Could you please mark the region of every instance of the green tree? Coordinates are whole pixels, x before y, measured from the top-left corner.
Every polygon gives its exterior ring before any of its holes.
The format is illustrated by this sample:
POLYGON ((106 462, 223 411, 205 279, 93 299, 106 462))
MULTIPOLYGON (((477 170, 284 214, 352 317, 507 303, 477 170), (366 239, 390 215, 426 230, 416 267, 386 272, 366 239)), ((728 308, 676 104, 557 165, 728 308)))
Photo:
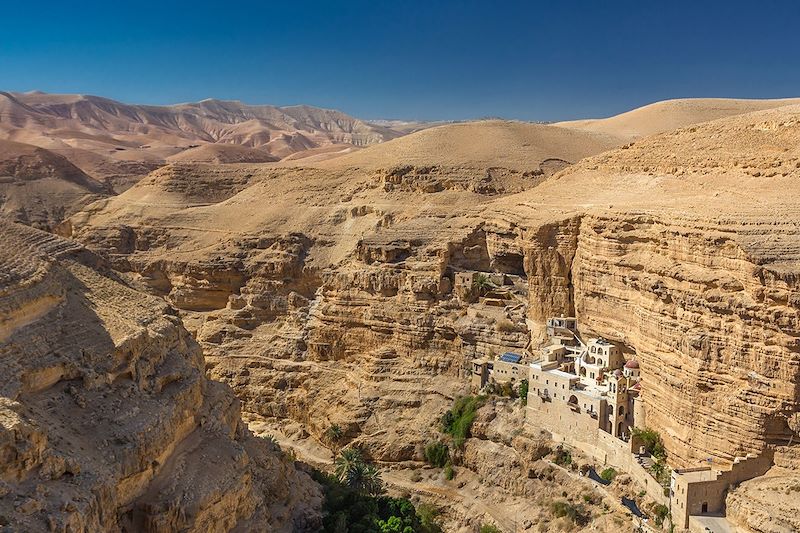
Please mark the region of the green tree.
POLYGON ((647 429, 633 428, 632 431, 633 436, 641 441, 646 451, 656 459, 665 463, 667 457, 667 453, 659 433, 651 429, 647 429))
POLYGON ((359 449, 355 448, 348 448, 341 451, 335 460, 335 474, 338 480, 342 483, 350 486, 347 480, 353 476, 353 473, 363 461, 362 455, 359 449))
POLYGON ((472 288, 478 295, 482 295, 490 290, 496 286, 491 282, 488 276, 482 273, 479 273, 474 276, 472 284, 472 288))
POLYGON ((656 504, 653 508, 653 512, 655 516, 655 521, 656 525, 660 527, 664 522, 665 519, 669 516, 670 512, 668 507, 662 504, 656 504))
POLYGON ((404 525, 403 520, 397 516, 392 516, 385 520, 379 520, 377 523, 380 533, 414 533, 413 527, 409 525, 404 525))
POLYGON ((342 428, 337 424, 333 424, 328 427, 324 434, 326 440, 330 446, 334 448, 334 455, 338 454, 339 447, 342 439, 344 435, 342 428))
POLYGON ((600 475, 601 479, 602 479, 608 482, 612 482, 617 475, 617 471, 613 468, 610 467, 603 470, 600 475))

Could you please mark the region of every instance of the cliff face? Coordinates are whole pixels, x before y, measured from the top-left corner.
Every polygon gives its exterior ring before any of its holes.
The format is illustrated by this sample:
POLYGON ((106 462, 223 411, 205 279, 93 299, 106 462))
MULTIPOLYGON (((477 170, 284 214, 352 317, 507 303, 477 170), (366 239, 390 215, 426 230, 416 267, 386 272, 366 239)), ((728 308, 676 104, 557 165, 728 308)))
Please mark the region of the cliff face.
MULTIPOLYGON (((769 238, 772 253, 789 260, 798 227, 790 225, 777 226, 767 219, 750 219, 747 223, 704 220, 687 216, 604 211, 599 214, 587 214, 532 228, 518 228, 513 241, 524 253, 530 288, 529 318, 540 324, 547 316, 575 312, 583 331, 620 341, 635 352, 642 365, 644 399, 647 410, 646 425, 661 431, 675 464, 687 465, 711 457, 724 462, 746 453, 757 452, 768 444, 785 444, 791 435, 784 419, 797 408, 800 365, 798 351, 797 276, 765 262, 757 244, 769 238)), ((498 223, 499 239, 509 238, 508 230, 498 223)))
POLYGON ((6 525, 25 530, 80 531, 224 531, 254 519, 278 529, 314 527, 315 484, 281 459, 277 451, 251 437, 239 418, 239 404, 228 387, 205 378, 201 349, 184 328, 174 309, 159 298, 146 296, 123 285, 98 258, 76 244, 20 225, 0 224, 3 246, 1 257, 3 278, 0 293, 0 364, 2 375, 0 415, 0 512, 6 525), (306 499, 311 508, 296 506, 296 499, 306 499))

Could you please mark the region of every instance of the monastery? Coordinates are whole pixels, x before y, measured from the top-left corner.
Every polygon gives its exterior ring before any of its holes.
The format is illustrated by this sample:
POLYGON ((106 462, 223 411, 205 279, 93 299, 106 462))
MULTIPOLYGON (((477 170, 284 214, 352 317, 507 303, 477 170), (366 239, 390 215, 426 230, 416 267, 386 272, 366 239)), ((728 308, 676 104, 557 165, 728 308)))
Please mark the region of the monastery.
POLYGON ((706 516, 724 516, 726 493, 732 485, 764 474, 772 465, 772 455, 768 453, 737 458, 729 470, 716 470, 709 466, 671 471, 669 487, 659 483, 645 466, 652 461, 634 434, 633 428, 647 429, 639 362, 634 358, 626 359, 622 349, 618 344, 600 337, 583 341, 578 331, 578 320, 573 317, 552 317, 547 322, 547 341, 538 354, 505 352, 494 360, 481 359, 473 360, 471 382, 473 389, 479 390, 490 383, 509 383, 513 385, 528 379, 526 424, 549 431, 554 441, 576 448, 604 465, 612 465, 626 472, 643 487, 651 499, 668 507, 676 530, 707 533, 705 523, 695 519, 706 516))

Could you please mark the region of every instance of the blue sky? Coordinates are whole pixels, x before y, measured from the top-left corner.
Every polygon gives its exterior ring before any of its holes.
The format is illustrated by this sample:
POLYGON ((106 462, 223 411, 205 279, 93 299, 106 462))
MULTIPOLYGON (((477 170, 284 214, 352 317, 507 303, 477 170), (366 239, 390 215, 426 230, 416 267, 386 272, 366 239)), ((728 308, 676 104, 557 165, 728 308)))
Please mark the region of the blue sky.
POLYGON ((211 97, 281 105, 302 103, 338 109, 363 118, 460 119, 494 116, 532 120, 553 120, 610 115, 660 99, 683 97, 800 97, 800 3, 788 1, 584 1, 559 2, 425 1, 311 1, 123 2, 28 2, 3 3, 0 24, 0 90, 92 93, 131 103, 169 104, 211 97))

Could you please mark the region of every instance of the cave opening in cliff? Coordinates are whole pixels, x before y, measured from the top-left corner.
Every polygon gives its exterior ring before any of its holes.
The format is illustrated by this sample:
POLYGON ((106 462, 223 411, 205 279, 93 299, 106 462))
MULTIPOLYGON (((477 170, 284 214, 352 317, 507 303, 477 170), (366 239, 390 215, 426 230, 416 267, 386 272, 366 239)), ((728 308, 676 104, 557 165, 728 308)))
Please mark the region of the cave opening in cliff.
POLYGON ((491 267, 493 271, 501 273, 525 277, 526 273, 524 267, 524 256, 520 253, 508 253, 498 254, 493 257, 491 263, 491 267))

